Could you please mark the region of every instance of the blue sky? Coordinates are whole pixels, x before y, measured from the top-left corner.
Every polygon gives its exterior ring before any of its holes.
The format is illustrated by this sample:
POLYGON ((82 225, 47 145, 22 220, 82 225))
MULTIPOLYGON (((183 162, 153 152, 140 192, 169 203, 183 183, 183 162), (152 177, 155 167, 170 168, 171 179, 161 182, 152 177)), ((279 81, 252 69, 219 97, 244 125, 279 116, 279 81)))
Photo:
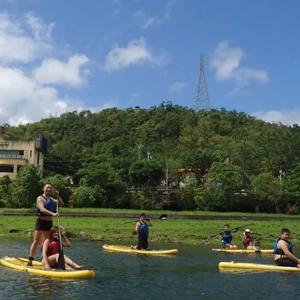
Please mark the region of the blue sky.
POLYGON ((300 3, 296 1, 262 0, 245 1, 235 0, 84 0, 0 0, 0 122, 14 124, 31 122, 67 111, 86 109, 97 111, 109 107, 123 108, 136 106, 147 107, 158 105, 163 101, 168 101, 188 107, 192 107, 199 73, 199 55, 204 54, 207 81, 211 107, 242 111, 270 122, 281 122, 287 124, 300 123, 300 86, 298 82, 300 67, 299 53, 300 3))

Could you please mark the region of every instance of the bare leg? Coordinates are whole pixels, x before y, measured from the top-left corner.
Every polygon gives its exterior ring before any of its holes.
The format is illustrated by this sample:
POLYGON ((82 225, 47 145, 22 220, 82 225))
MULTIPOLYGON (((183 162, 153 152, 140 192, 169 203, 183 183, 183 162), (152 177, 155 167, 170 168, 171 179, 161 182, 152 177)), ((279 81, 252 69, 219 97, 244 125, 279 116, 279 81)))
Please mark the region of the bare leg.
POLYGON ((66 265, 67 265, 72 268, 74 269, 78 269, 83 267, 77 264, 68 257, 69 256, 64 255, 66 265))
MULTIPOLYGON (((65 268, 68 270, 80 269, 83 267, 77 264, 68 257, 69 256, 64 255, 65 264, 65 268)), ((58 261, 59 253, 52 255, 48 257, 48 261, 51 268, 52 267, 56 264, 59 262, 58 261)))
POLYGON ((30 252, 29 255, 30 257, 34 257, 35 253, 40 241, 42 233, 44 232, 42 231, 35 231, 34 234, 34 238, 30 248, 30 252))

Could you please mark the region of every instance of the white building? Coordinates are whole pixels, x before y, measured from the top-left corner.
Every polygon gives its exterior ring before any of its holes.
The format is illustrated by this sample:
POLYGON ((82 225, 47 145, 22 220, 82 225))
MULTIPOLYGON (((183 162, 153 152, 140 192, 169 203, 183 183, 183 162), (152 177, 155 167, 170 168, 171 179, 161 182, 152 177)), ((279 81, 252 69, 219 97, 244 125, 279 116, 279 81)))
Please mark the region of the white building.
POLYGON ((17 173, 21 167, 27 164, 32 164, 38 167, 42 174, 43 168, 44 156, 42 152, 45 145, 45 140, 41 136, 34 141, 23 141, 5 140, 4 137, 3 130, 0 133, 0 177, 7 176, 12 180, 15 180, 17 173))

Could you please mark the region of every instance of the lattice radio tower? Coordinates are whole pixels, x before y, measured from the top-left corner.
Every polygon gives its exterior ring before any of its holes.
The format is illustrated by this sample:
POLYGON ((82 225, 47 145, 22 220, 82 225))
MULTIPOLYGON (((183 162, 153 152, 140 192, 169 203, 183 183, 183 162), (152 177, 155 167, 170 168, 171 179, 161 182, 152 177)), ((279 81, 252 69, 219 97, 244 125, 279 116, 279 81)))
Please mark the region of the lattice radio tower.
POLYGON ((195 96, 193 105, 195 110, 198 111, 202 109, 207 110, 210 108, 210 103, 209 98, 207 85, 205 73, 204 64, 204 57, 202 54, 200 57, 200 70, 197 88, 196 91, 196 96, 195 96))

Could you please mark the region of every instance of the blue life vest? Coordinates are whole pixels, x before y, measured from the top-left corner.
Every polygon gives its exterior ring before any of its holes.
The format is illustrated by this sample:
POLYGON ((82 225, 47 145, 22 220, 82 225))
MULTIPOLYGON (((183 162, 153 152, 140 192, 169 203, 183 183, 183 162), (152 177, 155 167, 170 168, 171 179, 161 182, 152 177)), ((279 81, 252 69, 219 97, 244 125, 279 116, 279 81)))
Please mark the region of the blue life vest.
MULTIPOLYGON (((44 204, 44 208, 48 210, 53 213, 56 213, 57 211, 57 206, 56 202, 54 202, 51 198, 47 198, 42 195, 42 196, 45 200, 44 204)), ((48 215, 47 213, 41 212, 39 208, 37 206, 37 215, 43 216, 44 215, 48 215)))
MULTIPOLYGON (((282 249, 279 249, 278 246, 278 242, 283 239, 276 239, 274 242, 274 254, 282 255, 286 255, 285 254, 282 249)), ((282 240, 287 243, 288 249, 292 254, 293 252, 293 248, 292 243, 288 242, 290 241, 282 240)))
POLYGON ((141 223, 140 221, 139 225, 140 223, 139 230, 139 235, 144 236, 148 236, 148 224, 146 223, 141 223))
POLYGON ((221 233, 222 242, 225 246, 227 244, 231 244, 232 239, 232 235, 230 231, 225 231, 221 233))

